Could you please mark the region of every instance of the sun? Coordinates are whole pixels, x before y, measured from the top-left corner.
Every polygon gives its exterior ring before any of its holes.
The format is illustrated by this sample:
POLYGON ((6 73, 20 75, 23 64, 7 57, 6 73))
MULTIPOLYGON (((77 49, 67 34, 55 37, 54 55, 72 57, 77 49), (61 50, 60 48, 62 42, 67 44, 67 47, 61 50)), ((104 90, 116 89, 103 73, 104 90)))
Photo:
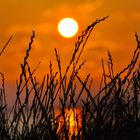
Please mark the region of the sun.
POLYGON ((58 24, 58 31, 60 34, 61 35, 66 38, 70 38, 74 36, 75 36, 78 31, 78 24, 76 20, 72 18, 63 18, 58 24))

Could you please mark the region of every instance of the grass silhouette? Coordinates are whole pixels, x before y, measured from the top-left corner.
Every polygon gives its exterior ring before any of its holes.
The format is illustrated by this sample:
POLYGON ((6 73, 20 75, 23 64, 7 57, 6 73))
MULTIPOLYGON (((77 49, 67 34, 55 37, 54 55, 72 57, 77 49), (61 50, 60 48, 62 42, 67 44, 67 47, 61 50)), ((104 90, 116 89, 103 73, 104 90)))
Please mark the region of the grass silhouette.
MULTIPOLYGON (((49 66, 50 72, 45 76, 40 84, 39 83, 34 75, 39 65, 32 71, 29 65, 28 61, 36 33, 33 31, 24 59, 23 64, 21 64, 21 72, 17 83, 16 98, 10 114, 9 113, 7 108, 8 104, 6 100, 5 86, 4 79, 4 75, 0 73, 1 78, 0 93, 0 139, 13 140, 39 139, 40 140, 66 140, 70 139, 75 140, 89 139, 100 140, 107 140, 111 139, 116 140, 125 140, 140 139, 140 101, 139 97, 140 91, 140 66, 139 62, 140 42, 138 35, 136 33, 135 36, 137 45, 130 63, 123 70, 116 74, 114 74, 113 60, 110 52, 108 50, 108 70, 105 69, 104 62, 102 59, 102 68, 103 72, 99 91, 94 96, 91 87, 92 82, 89 73, 83 81, 80 77, 79 74, 85 62, 80 63, 79 61, 84 48, 89 37, 95 26, 106 19, 107 17, 102 19, 98 19, 86 28, 78 38, 78 40, 75 44, 75 48, 70 61, 64 73, 62 73, 61 59, 57 50, 55 49, 56 60, 58 65, 58 72, 54 71, 51 60, 49 66), (81 102, 81 107, 80 112, 76 112, 72 120, 70 118, 67 110, 75 110, 78 106, 81 102), (70 134, 70 129, 72 121, 76 121, 77 123, 75 130, 75 133, 70 134), (60 113, 56 114, 55 101, 59 98, 60 109, 60 113), (77 84, 81 84, 81 88, 77 90, 77 84)), ((6 47, 11 39, 11 37, 6 45, 5 45, 0 54, 1 54, 6 47)))

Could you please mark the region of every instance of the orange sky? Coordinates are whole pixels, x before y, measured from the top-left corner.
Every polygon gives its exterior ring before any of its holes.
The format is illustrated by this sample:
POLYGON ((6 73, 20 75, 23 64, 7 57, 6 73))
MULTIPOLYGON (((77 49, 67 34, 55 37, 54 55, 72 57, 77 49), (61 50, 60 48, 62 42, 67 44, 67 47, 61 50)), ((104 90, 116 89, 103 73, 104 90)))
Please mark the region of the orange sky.
POLYGON ((41 61, 41 64, 38 70, 38 75, 41 76, 45 75, 48 71, 49 60, 51 59, 55 65, 54 48, 57 48, 61 56, 64 68, 71 56, 77 37, 81 32, 81 30, 86 28, 90 24, 97 18, 101 18, 108 15, 110 16, 107 20, 97 26, 89 39, 82 56, 82 59, 86 59, 88 61, 82 71, 86 75, 87 73, 91 73, 93 77, 97 78, 101 69, 101 58, 107 59, 107 49, 112 53, 114 62, 116 67, 116 71, 118 71, 126 66, 129 62, 132 56, 134 48, 136 47, 136 42, 134 36, 135 32, 138 32, 140 35, 140 0, 115 0, 63 0, 59 1, 45 0, 0 0, 0 51, 4 45, 11 35, 14 35, 12 40, 0 58, 0 70, 5 76, 6 82, 13 83, 18 79, 20 68, 20 63, 22 63, 28 43, 30 40, 30 35, 32 34, 32 30, 35 30, 36 34, 34 45, 31 52, 30 61, 31 66, 34 67, 41 61), (79 30, 78 34, 74 38, 70 39, 66 39, 60 36, 57 30, 57 25, 60 20, 65 17, 72 17, 76 19, 79 25, 79 30))

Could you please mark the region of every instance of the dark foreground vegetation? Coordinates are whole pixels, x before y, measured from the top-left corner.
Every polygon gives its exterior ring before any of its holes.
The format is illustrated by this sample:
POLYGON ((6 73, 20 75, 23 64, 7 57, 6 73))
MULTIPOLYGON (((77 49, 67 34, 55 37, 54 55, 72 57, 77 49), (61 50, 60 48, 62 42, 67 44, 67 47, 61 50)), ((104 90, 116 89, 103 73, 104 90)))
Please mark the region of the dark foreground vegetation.
MULTIPOLYGON (((116 74, 114 73, 111 53, 108 50, 108 64, 106 69, 104 65, 104 61, 102 61, 102 68, 103 72, 99 91, 96 94, 91 91, 92 80, 89 74, 84 79, 80 78, 79 73, 85 62, 80 63, 80 57, 87 41, 95 25, 107 18, 102 18, 104 19, 97 20, 87 27, 78 38, 78 40, 75 44, 75 48, 70 61, 66 68, 65 72, 62 73, 61 59, 56 49, 55 48, 56 59, 58 66, 58 71, 54 70, 51 61, 49 67, 50 71, 43 79, 40 84, 35 77, 35 72, 39 66, 32 70, 29 65, 28 60, 35 36, 35 33, 33 32, 24 59, 23 64, 21 64, 21 72, 17 83, 16 98, 12 110, 8 111, 8 104, 6 101, 5 85, 4 80, 4 75, 0 73, 0 123, 0 139, 9 140, 66 140, 70 139, 77 140, 86 140, 90 139, 99 140, 140 140, 140 66, 139 60, 140 46, 140 41, 138 35, 135 33, 136 43, 136 47, 131 61, 123 70, 116 74), (67 110, 75 110, 80 104, 81 106, 80 111, 74 115, 74 120, 69 121, 68 112, 67 110), (56 113, 55 103, 59 99, 59 105, 60 113, 56 113), (72 121, 76 121, 76 125, 74 128, 73 135, 70 129, 72 121)), ((6 45, 2 51, 5 49, 6 45)))

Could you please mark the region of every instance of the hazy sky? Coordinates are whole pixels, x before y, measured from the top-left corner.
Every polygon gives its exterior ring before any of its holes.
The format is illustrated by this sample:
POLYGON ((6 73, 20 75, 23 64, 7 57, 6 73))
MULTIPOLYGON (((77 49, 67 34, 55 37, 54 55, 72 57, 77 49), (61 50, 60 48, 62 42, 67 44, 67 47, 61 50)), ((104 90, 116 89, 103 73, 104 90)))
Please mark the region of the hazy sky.
POLYGON ((137 31, 140 35, 140 0, 73 0, 55 0, 57 1, 48 0, 0 0, 0 51, 4 45, 11 35, 13 35, 13 39, 0 58, 0 70, 5 76, 6 82, 12 82, 18 79, 19 74, 20 70, 20 65, 23 61, 23 57, 25 56, 25 52, 33 29, 36 33, 36 36, 33 47, 31 53, 30 59, 30 63, 32 68, 36 66, 40 60, 41 64, 38 70, 38 76, 46 74, 48 71, 49 60, 51 59, 54 62, 54 68, 56 64, 54 54, 54 48, 57 48, 62 58, 62 63, 64 67, 70 59, 77 37, 81 32, 84 29, 95 20, 109 15, 109 18, 105 21, 97 26, 89 39, 82 56, 82 58, 87 60, 85 67, 82 71, 85 75, 91 72, 93 77, 97 78, 101 69, 101 58, 107 59, 107 49, 112 53, 116 69, 116 72, 125 67, 129 62, 132 56, 134 49, 136 46, 134 35, 137 31), (72 17, 76 19, 79 25, 79 30, 78 35, 71 39, 66 39, 60 36, 57 30, 57 25, 60 20, 65 17, 72 17))

